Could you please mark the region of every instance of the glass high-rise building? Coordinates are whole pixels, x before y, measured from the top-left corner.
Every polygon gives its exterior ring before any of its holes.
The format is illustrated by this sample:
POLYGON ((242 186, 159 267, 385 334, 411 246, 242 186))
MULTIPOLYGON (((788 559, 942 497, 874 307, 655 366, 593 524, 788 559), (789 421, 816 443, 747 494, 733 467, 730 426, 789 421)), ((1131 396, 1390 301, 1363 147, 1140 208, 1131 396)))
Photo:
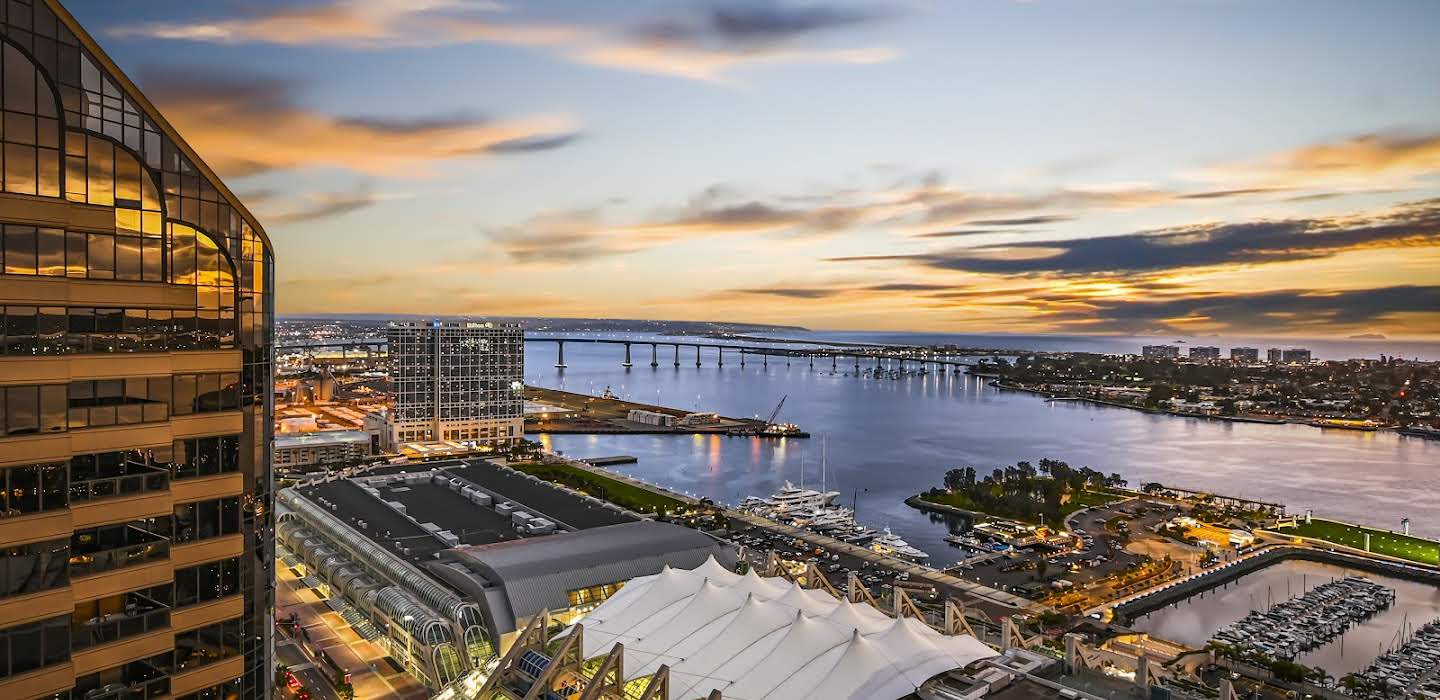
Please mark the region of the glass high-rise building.
POLYGON ((390 443, 430 441, 463 441, 499 447, 509 445, 523 437, 523 332, 518 323, 409 321, 388 324, 387 343, 395 403, 389 419, 390 443))
POLYGON ((268 697, 273 598, 270 458, 272 401, 273 258, 269 241, 254 218, 57 0, 0 0, 0 292, 0 631, 0 699, 93 698, 259 699, 268 697))

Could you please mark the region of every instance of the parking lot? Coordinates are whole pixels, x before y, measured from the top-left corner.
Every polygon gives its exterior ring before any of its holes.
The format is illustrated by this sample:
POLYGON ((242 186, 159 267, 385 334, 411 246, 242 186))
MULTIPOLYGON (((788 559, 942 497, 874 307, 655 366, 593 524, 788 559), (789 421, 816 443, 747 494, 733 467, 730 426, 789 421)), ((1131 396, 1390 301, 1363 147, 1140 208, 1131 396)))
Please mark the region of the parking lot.
POLYGON ((1173 504, 1131 500, 1077 512, 1068 521, 1071 531, 1081 538, 1082 549, 1048 547, 1043 545, 1013 550, 985 561, 977 561, 967 567, 950 569, 948 573, 1002 590, 1037 597, 1067 586, 1082 588, 1139 565, 1149 557, 1158 559, 1168 555, 1183 562, 1196 558, 1199 549, 1155 534, 1154 527, 1180 512, 1173 504))
MULTIPOLYGON (((909 581, 909 573, 899 572, 847 554, 830 552, 790 536, 756 527, 734 531, 731 537, 745 548, 745 559, 750 566, 763 571, 772 550, 784 560, 796 562, 813 562, 825 573, 828 581, 838 590, 844 590, 848 584, 849 574, 853 572, 874 595, 881 595, 898 580, 909 581)), ((918 598, 934 598, 911 590, 912 595, 918 598)))

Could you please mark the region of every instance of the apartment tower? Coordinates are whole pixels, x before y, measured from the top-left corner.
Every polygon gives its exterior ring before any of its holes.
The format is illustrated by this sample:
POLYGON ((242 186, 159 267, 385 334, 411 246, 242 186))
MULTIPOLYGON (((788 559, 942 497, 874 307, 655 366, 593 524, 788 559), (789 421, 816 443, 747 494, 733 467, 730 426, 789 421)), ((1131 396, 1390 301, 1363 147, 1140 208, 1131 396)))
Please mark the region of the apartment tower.
POLYGON ((460 321, 391 322, 386 333, 394 392, 394 404, 389 423, 391 445, 407 442, 442 441, 473 442, 497 447, 506 446, 523 437, 523 333, 518 324, 460 321))
POLYGON ((0 699, 165 698, 199 700, 268 698, 273 600, 270 455, 272 402, 273 259, 270 244, 254 218, 57 0, 0 0, 0 156, 0 491, 0 699))

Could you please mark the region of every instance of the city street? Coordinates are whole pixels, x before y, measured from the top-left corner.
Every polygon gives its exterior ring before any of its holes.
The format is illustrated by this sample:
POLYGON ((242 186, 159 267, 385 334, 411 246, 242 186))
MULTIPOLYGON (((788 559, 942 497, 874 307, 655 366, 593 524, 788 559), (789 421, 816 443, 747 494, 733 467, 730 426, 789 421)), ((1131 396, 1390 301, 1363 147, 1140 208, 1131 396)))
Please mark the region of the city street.
MULTIPOLYGON (((285 620, 294 612, 309 641, 310 649, 321 649, 343 668, 350 672, 356 698, 366 700, 385 698, 405 700, 421 700, 428 695, 420 683, 390 662, 380 645, 365 640, 358 635, 286 566, 277 565, 277 619, 285 620), (371 671, 372 662, 377 670, 371 671)), ((288 665, 315 699, 339 700, 328 679, 332 674, 330 668, 303 648, 302 641, 282 630, 277 637, 276 652, 279 661, 288 665)))

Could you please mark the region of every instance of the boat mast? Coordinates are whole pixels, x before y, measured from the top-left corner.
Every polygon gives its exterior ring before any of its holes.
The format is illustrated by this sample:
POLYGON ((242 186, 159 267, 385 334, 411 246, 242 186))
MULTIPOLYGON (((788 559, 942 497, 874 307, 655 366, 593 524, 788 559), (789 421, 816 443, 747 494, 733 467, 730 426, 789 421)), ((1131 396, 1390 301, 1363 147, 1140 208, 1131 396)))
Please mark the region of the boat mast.
POLYGON ((822 433, 822 481, 820 491, 822 495, 825 493, 826 481, 826 460, 825 437, 822 433))

